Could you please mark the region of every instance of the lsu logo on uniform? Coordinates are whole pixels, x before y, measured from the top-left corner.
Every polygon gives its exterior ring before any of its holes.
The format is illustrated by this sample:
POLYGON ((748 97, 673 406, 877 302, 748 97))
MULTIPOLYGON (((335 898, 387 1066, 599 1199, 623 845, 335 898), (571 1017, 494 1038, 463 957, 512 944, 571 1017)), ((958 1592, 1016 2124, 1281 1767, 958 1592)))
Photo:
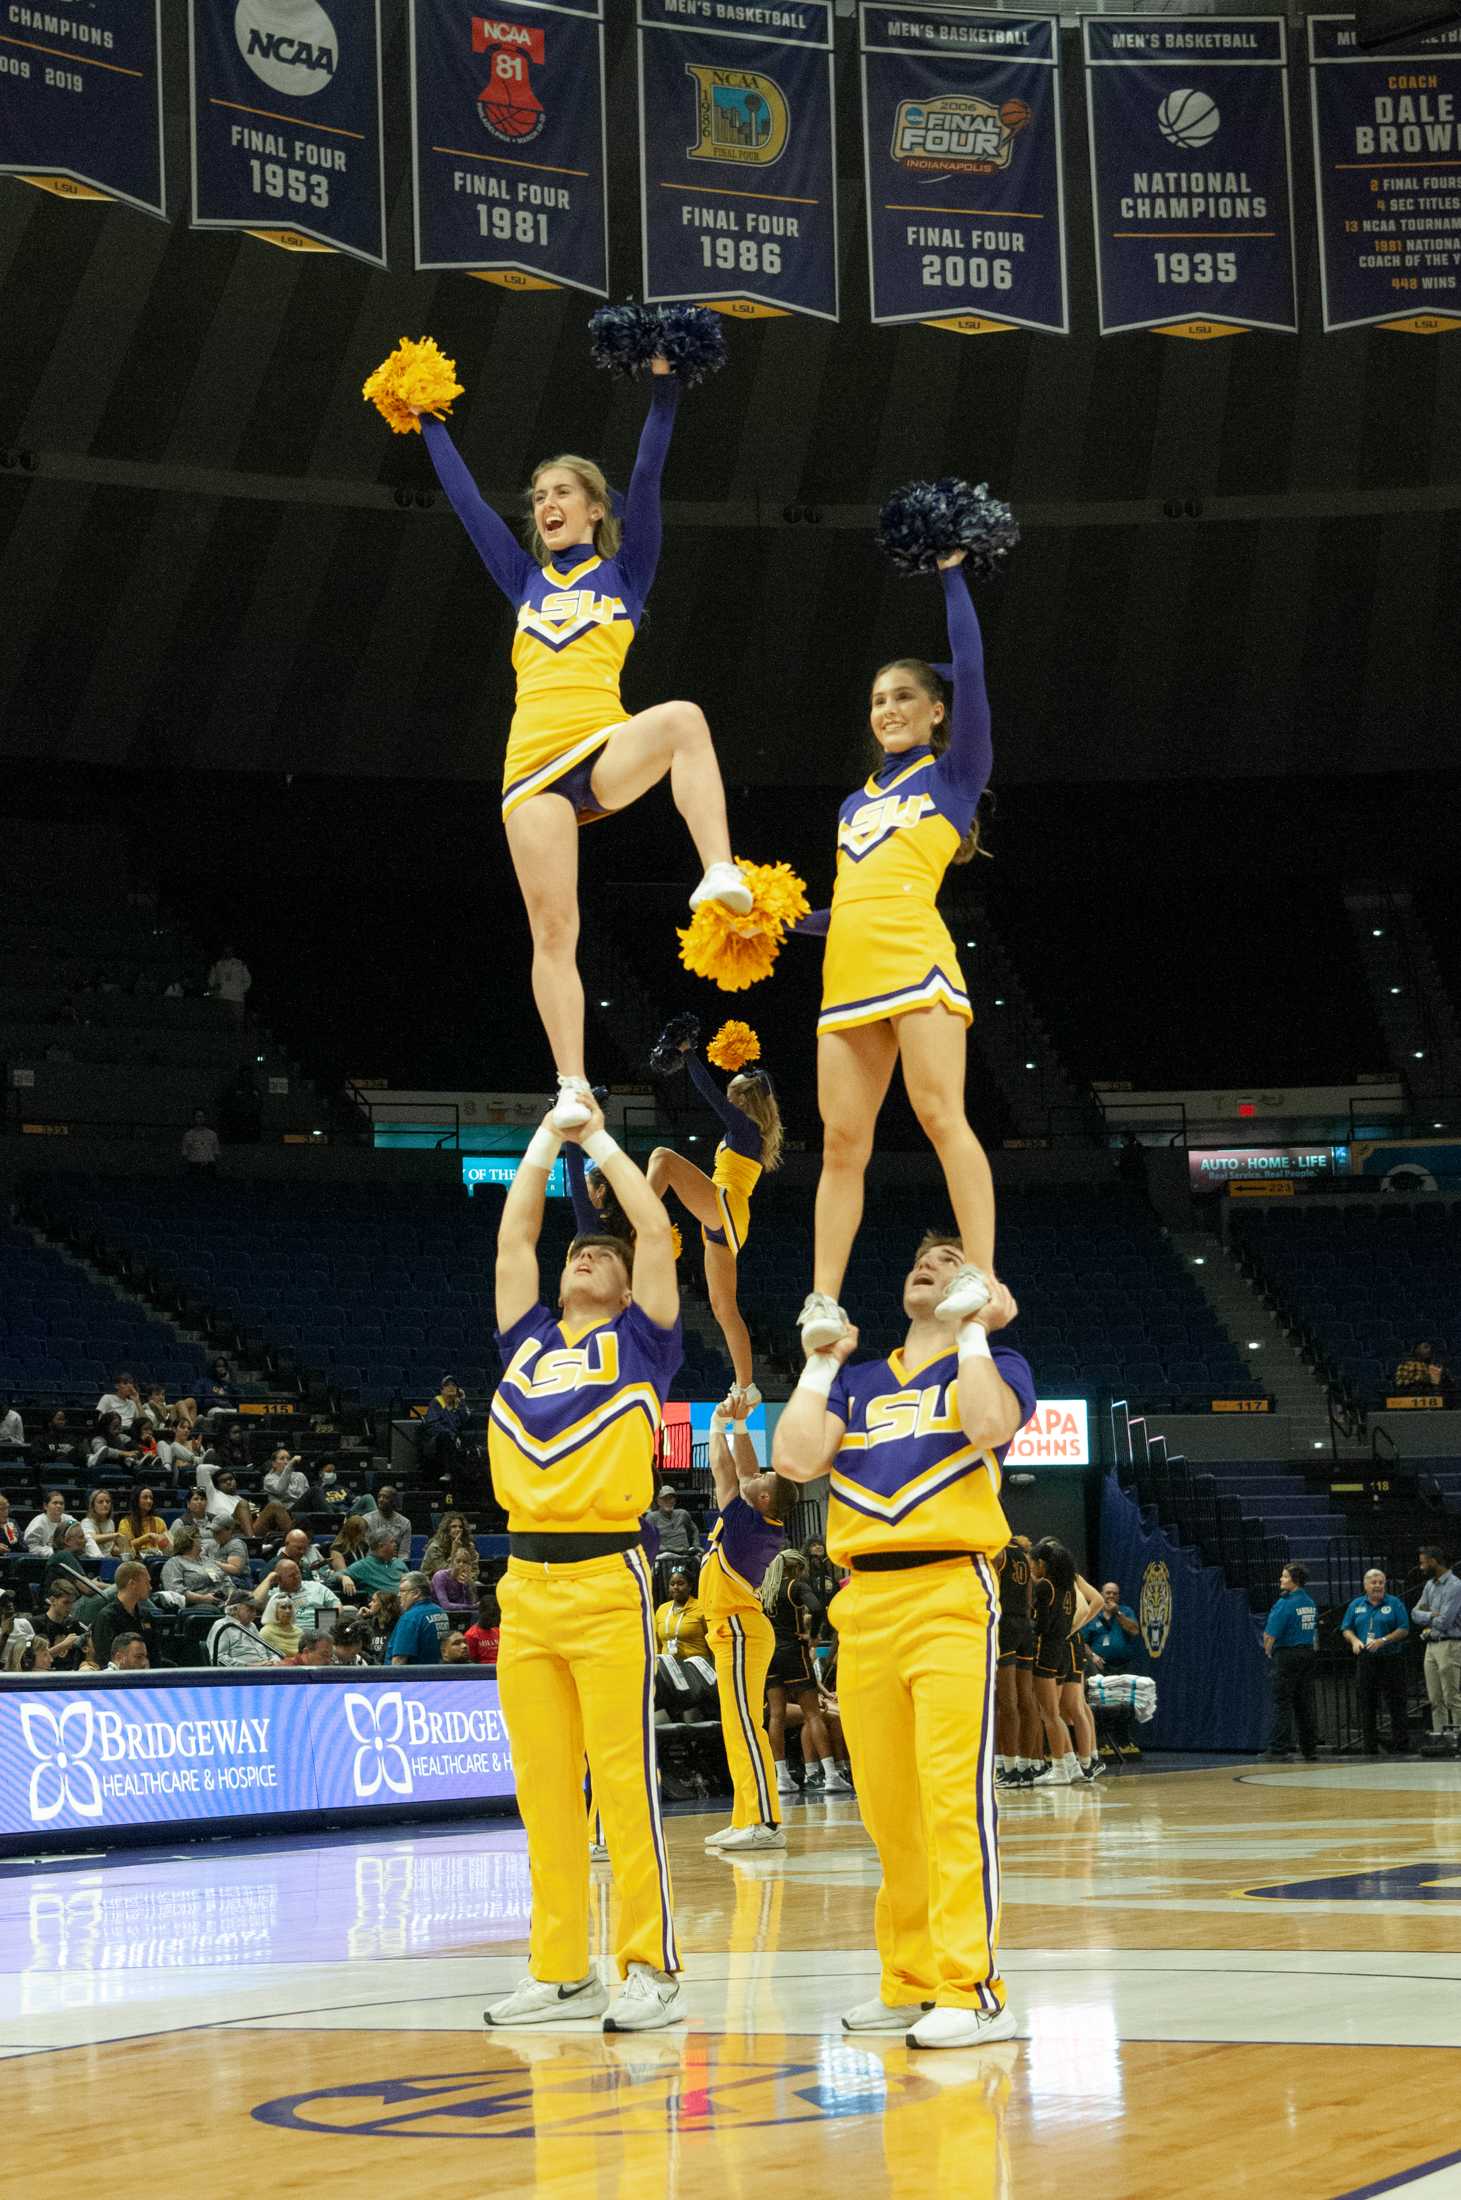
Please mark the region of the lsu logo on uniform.
POLYGON ((1022 100, 1012 99, 999 106, 973 95, 950 94, 930 99, 901 101, 895 117, 891 150, 892 158, 911 171, 988 174, 1009 168, 1016 136, 1031 120, 1031 110, 1022 100))
POLYGON ((790 108, 785 94, 775 80, 763 71, 686 63, 686 72, 694 85, 696 137, 685 150, 689 159, 768 167, 780 160, 789 138, 790 108))
POLYGON ((916 827, 924 817, 934 812, 936 804, 927 793, 905 796, 885 795, 862 804, 851 818, 839 825, 838 844, 856 859, 864 855, 893 832, 916 827))
POLYGON ((274 91, 308 97, 326 87, 333 78, 339 59, 339 40, 332 20, 316 0, 238 0, 234 18, 235 39, 241 54, 253 74, 274 91))
POLYGON ((583 1345, 544 1350, 537 1339, 527 1339, 514 1355, 503 1380, 536 1399, 558 1396, 589 1388, 614 1388, 620 1381, 619 1339, 611 1329, 594 1333, 583 1345))
POLYGON ((873 1448, 888 1443, 959 1432, 961 1427, 956 1404, 956 1384, 918 1389, 874 1396, 866 1405, 864 1419, 866 1448, 873 1448))
POLYGON ((624 614, 625 606, 620 598, 600 595, 589 588, 548 594, 537 607, 537 615, 544 620, 556 623, 609 623, 624 614))

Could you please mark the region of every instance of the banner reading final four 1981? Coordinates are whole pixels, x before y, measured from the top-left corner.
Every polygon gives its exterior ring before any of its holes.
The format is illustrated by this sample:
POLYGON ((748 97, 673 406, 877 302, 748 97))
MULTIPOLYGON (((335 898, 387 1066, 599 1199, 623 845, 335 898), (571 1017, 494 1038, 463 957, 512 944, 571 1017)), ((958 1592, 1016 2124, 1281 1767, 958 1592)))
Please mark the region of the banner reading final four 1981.
POLYGON ((411 0, 410 21, 417 268, 462 269, 510 291, 578 289, 603 299, 609 293, 602 0, 411 0))
POLYGON ((1248 329, 1293 332, 1297 326, 1284 19, 1270 16, 1144 17, 1107 15, 1083 18, 1101 334, 1141 329, 1198 339, 1234 335, 1248 329))
POLYGON ((192 0, 189 14, 194 228, 241 230, 293 251, 338 251, 380 267, 386 265, 379 0, 192 0))
POLYGON ((1326 331, 1375 323, 1416 335, 1461 329, 1461 30, 1449 29, 1377 54, 1357 49, 1352 16, 1310 17, 1310 79, 1323 316, 1326 331))
POLYGON ((833 111, 832 14, 830 0, 638 0, 644 293, 648 301, 697 301, 743 318, 794 313, 835 320, 838 312, 838 253, 833 111))
POLYGON ((1060 131, 1058 19, 883 4, 861 9, 864 147, 873 321, 879 323, 922 322, 966 335, 1023 327, 1067 334, 1068 318, 1060 131))
POLYGON ((161 0, 94 0, 82 11, 8 0, 0 14, 0 169, 64 198, 115 199, 165 218, 161 90, 161 0))

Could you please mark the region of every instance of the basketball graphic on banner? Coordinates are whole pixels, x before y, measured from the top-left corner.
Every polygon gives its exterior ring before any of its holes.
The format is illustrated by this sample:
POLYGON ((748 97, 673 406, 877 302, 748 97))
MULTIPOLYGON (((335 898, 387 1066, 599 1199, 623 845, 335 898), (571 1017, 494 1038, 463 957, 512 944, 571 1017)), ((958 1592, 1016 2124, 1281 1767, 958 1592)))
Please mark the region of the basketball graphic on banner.
POLYGON ((525 143, 536 137, 544 127, 546 116, 531 83, 528 54, 500 47, 493 55, 490 80, 478 97, 478 114, 487 130, 502 139, 525 143))
POLYGON ((1196 149, 1207 145, 1216 134, 1220 121, 1220 114, 1215 102, 1207 93, 1188 89, 1178 89, 1168 94, 1159 107, 1157 121, 1161 133, 1171 144, 1187 149, 1196 149))

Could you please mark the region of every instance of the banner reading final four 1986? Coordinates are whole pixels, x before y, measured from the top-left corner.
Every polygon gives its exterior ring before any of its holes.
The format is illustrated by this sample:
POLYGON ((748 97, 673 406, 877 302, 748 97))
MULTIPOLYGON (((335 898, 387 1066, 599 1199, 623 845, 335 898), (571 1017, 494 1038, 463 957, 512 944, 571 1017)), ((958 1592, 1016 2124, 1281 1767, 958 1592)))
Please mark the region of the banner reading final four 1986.
POLYGON ((379 0, 192 0, 190 15, 193 192, 192 227, 244 231, 294 251, 339 251, 377 266, 386 265, 379 0))
POLYGON ((835 321, 839 309, 831 0, 638 0, 645 299, 652 301, 697 301, 745 318, 793 312, 835 321))
POLYGON ((64 198, 119 200, 158 217, 165 217, 161 93, 161 0, 94 0, 82 11, 7 0, 0 12, 0 172, 16 175, 64 198))
POLYGON ((1309 18, 1311 98, 1324 329, 1330 330, 1375 323, 1417 335, 1461 329, 1461 32, 1449 29, 1380 53, 1358 50, 1352 16, 1322 16, 1309 18))
POLYGON ((1060 127, 1058 18, 883 5, 880 0, 861 9, 864 147, 873 322, 918 322, 964 334, 992 333, 1018 327, 1068 333, 1060 127))
POLYGON ((1283 18, 1266 16, 1144 17, 1108 15, 1083 19, 1101 334, 1143 329, 1192 338, 1226 337, 1251 328, 1289 333, 1297 330, 1285 26, 1283 18))
POLYGON ((602 0, 411 0, 410 19, 417 268, 466 270, 510 290, 580 289, 602 299, 609 294, 602 0))

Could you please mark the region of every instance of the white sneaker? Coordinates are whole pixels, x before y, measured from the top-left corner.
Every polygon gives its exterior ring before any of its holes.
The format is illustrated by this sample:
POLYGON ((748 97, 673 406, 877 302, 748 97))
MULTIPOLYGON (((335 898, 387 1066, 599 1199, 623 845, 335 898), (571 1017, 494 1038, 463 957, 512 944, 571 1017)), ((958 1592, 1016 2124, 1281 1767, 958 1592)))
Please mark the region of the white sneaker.
POLYGON ((714 1844, 719 1853, 773 1850, 783 1850, 786 1846, 786 1838, 782 1827, 759 1823, 730 1831, 714 1844))
POLYGON ((919 2013, 930 2011, 934 2005, 922 2001, 908 2005, 890 2006, 878 1996, 846 2011, 840 2020, 846 2032, 907 2032, 911 2018, 915 2020, 919 2013))
POLYGON ((735 914, 744 915, 750 912, 753 902, 752 892, 742 872, 734 862, 724 861, 710 865, 689 899, 692 910, 708 902, 717 902, 735 914))
POLYGON ((850 1795, 855 1792, 852 1782, 838 1769, 832 1777, 824 1777, 822 1792, 824 1796, 846 1794, 850 1795))
POLYGON ((920 2048, 977 2048, 1018 2037, 1014 2013, 1008 2007, 992 2017, 970 2008, 935 2007, 922 2016, 907 2032, 907 2045, 920 2048))
POLYGON ((1089 1764, 1082 1766, 1082 1777, 1088 1782, 1092 1783, 1106 1774, 1106 1766, 1098 1755, 1092 1759, 1089 1764))
POLYGON ((642 1963, 630 1963, 625 1983, 604 2020, 603 2028, 606 2033, 657 2030, 680 2020, 683 2015, 679 1978, 642 1963))
POLYGON ((704 1846, 708 1849, 717 1848, 733 1834, 742 1830, 730 1825, 715 1830, 705 1837, 704 1846))
POLYGON ((594 1863, 605 1862, 609 1861, 609 1851, 606 1843, 593 1841, 590 1845, 590 1861, 594 1863))
POLYGON ((1060 1758, 1051 1761, 1051 1782, 1055 1785, 1085 1785, 1085 1777, 1080 1767, 1079 1761, 1073 1751, 1060 1758))
POLYGON ((552 2023, 600 2018, 609 2006, 608 1994, 596 1972, 591 1972, 580 1983, 563 1985, 540 1981, 529 1975, 508 1996, 484 2009, 483 2021, 490 2028, 552 2023))
POLYGON ((758 1386, 753 1383, 733 1392, 736 1403, 735 1419, 744 1419, 758 1406, 763 1402, 763 1394, 758 1386))
POLYGON ((593 1111, 591 1090, 584 1079, 560 1076, 558 1098, 551 1117, 553 1128, 561 1133, 580 1128, 591 1119, 593 1111))
POLYGON ((814 1291, 808 1294, 798 1319, 804 1349, 809 1353, 828 1348, 845 1336, 851 1326, 842 1307, 827 1294, 814 1291))
POLYGON ((965 1265, 958 1270, 935 1310, 936 1319, 945 1320, 962 1319, 977 1313, 989 1302, 990 1294, 989 1284, 983 1273, 971 1265, 965 1265))

